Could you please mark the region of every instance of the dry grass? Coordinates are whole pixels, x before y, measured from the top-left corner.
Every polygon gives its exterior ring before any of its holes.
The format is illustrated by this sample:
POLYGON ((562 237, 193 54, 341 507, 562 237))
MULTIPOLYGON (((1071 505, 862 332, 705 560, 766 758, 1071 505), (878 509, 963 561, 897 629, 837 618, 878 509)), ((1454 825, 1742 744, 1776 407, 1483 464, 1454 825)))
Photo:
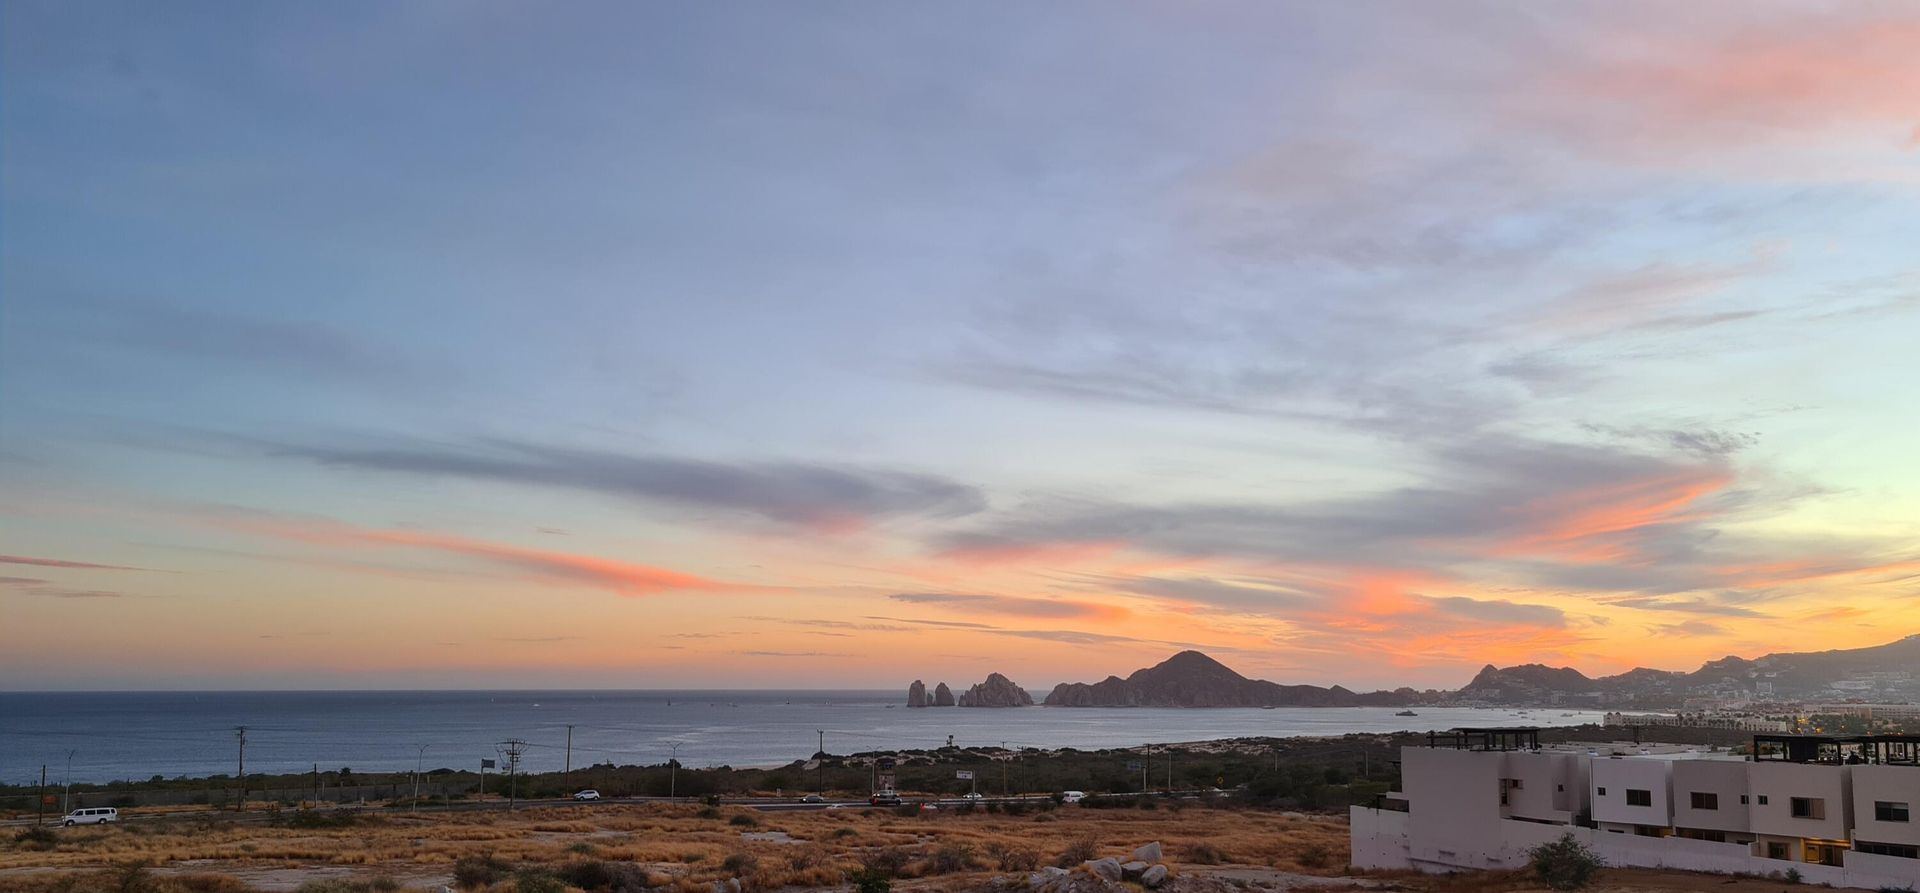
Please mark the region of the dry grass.
POLYGON ((441 873, 451 877, 456 859, 490 856, 504 865, 557 871, 587 860, 634 863, 661 885, 704 890, 715 879, 745 875, 757 889, 838 884, 847 871, 875 862, 892 863, 899 877, 972 876, 1052 862, 1079 843, 1103 855, 1123 855, 1147 841, 1162 840, 1176 865, 1195 847, 1212 846, 1238 863, 1309 872, 1302 855, 1331 852, 1324 864, 1336 872, 1346 861, 1346 823, 1334 819, 1289 817, 1267 812, 1190 808, 1180 813, 1068 809, 1028 816, 944 813, 902 816, 881 809, 758 814, 741 808, 707 812, 690 806, 640 805, 581 809, 528 810, 517 813, 465 813, 373 816, 346 827, 290 828, 201 820, 131 822, 119 826, 61 829, 51 849, 31 849, 0 837, 0 893, 53 891, 56 879, 138 863, 161 867, 190 863, 196 872, 329 865, 363 868, 365 875, 441 873), (744 838, 766 836, 784 832, 792 841, 744 838), (21 869, 62 869, 28 875, 21 869))

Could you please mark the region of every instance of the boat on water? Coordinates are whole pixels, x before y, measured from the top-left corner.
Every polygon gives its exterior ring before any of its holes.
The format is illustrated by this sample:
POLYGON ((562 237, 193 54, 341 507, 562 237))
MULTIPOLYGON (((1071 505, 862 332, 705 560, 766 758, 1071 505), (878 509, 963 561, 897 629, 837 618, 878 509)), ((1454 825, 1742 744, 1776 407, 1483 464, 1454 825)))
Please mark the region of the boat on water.
POLYGON ((1393 715, 1398 716, 1417 716, 1418 714, 1411 710, 1402 710, 1393 715))

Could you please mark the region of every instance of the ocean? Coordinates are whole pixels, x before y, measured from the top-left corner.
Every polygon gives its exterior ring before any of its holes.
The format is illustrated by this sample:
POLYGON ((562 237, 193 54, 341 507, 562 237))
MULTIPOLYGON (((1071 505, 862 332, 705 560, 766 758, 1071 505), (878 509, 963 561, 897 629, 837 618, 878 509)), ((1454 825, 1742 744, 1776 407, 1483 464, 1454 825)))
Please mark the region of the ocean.
POLYGON ((1396 716, 1397 708, 1124 708, 908 709, 902 691, 444 691, 0 693, 0 784, 36 782, 43 764, 52 782, 65 780, 70 755, 74 783, 234 773, 238 751, 236 727, 245 726, 247 771, 273 773, 351 768, 358 772, 435 768, 475 769, 510 737, 527 742, 522 768, 534 772, 563 769, 572 725, 572 765, 664 763, 676 745, 683 766, 771 766, 811 757, 824 734, 826 750, 835 754, 957 745, 1090 749, 1255 736, 1311 736, 1488 725, 1563 725, 1600 722, 1600 712, 1417 707, 1418 717, 1396 716))

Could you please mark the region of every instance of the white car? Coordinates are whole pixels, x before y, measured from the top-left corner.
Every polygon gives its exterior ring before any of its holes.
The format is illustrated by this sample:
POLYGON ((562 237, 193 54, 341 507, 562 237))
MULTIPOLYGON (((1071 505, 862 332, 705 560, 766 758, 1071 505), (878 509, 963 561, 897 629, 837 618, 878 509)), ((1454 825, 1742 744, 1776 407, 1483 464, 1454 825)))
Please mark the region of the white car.
POLYGON ((63 825, 71 827, 77 825, 92 824, 117 823, 119 819, 117 808, 106 807, 104 808, 87 808, 75 810, 64 817, 63 825))
POLYGON ((1065 804, 1076 804, 1081 802, 1086 796, 1083 791, 1070 791, 1062 792, 1061 802, 1065 804))
POLYGON ((963 795, 962 799, 969 801, 981 801, 985 799, 985 795, 975 792, 970 792, 963 795))
POLYGON ((577 801, 596 801, 602 799, 600 794, 597 790, 591 789, 587 789, 578 792, 573 795, 573 799, 577 801))

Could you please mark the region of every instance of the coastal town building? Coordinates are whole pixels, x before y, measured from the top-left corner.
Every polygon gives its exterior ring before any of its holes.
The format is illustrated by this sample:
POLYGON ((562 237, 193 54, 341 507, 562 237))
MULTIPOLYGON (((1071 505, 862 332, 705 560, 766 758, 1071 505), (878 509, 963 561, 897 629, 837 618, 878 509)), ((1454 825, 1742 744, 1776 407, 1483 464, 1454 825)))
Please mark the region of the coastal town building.
POLYGON ((1427 744, 1402 749, 1402 790, 1351 811, 1353 864, 1363 868, 1413 868, 1434 871, 1524 867, 1531 848, 1571 833, 1613 865, 1768 875, 1796 871, 1808 882, 1867 889, 1920 886, 1920 826, 1912 821, 1912 806, 1920 801, 1920 736, 1881 735, 1843 736, 1755 735, 1750 755, 1677 745, 1593 744, 1539 745, 1536 729, 1460 729, 1429 735, 1427 744))
POLYGON ((1700 711, 1674 714, 1628 714, 1620 712, 1608 712, 1603 715, 1603 725, 1607 727, 1628 727, 1641 726, 1707 728, 1770 733, 1788 733, 1796 731, 1798 723, 1795 717, 1780 715, 1764 715, 1740 712, 1700 711))

